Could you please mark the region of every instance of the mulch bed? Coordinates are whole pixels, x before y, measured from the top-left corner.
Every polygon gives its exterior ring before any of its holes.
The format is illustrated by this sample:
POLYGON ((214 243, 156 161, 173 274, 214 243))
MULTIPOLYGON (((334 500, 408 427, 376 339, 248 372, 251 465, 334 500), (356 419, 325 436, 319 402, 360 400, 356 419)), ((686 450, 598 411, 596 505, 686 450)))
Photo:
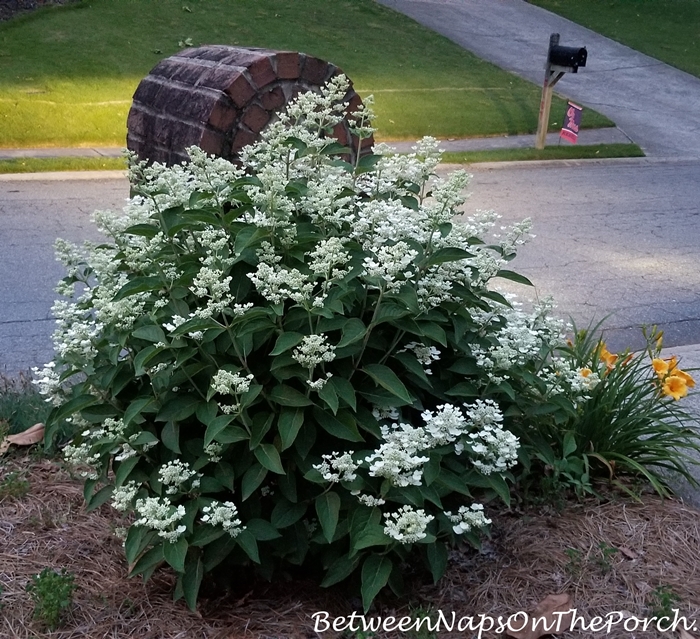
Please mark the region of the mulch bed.
MULTIPOLYGON (((166 568, 159 569, 148 583, 128 578, 121 542, 112 533, 120 521, 109 505, 87 514, 84 510, 81 485, 54 460, 12 455, 0 469, 0 485, 9 472, 20 472, 31 482, 27 495, 0 497, 0 636, 21 639, 40 636, 68 639, 103 637, 136 637, 143 639, 205 638, 210 639, 344 637, 363 636, 330 632, 315 634, 311 614, 325 609, 332 618, 358 610, 358 600, 348 600, 342 588, 322 589, 302 580, 254 586, 225 596, 202 600, 197 614, 188 610, 182 601, 172 603, 173 574, 166 568), (47 566, 75 574, 74 603, 61 628, 49 634, 32 617, 32 602, 25 589, 32 576, 47 566)), ((686 617, 700 621, 700 513, 679 502, 646 495, 643 504, 619 497, 605 503, 569 504, 561 513, 493 512, 492 535, 479 552, 469 549, 451 552, 448 574, 437 586, 417 583, 405 601, 383 596, 369 615, 419 616, 440 610, 447 616, 510 615, 518 611, 530 611, 549 594, 569 593, 579 614, 587 618, 619 610, 640 618, 650 617, 658 603, 654 595, 664 590, 673 594, 673 604, 686 617)), ((604 637, 636 638, 669 636, 650 631, 630 633, 615 629, 604 637)), ((402 633, 378 634, 374 637, 429 637, 435 635, 402 633)), ((439 633, 439 637, 471 637, 470 633, 439 633)), ((592 637, 591 633, 564 633, 558 637, 592 637)))

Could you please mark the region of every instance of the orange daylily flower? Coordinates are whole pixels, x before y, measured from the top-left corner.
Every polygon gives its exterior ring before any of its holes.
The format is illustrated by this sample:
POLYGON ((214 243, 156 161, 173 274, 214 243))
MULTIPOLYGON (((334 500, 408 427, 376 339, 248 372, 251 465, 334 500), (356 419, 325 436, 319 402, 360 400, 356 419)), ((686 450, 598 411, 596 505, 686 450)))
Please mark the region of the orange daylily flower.
POLYGON ((659 379, 663 379, 667 374, 669 370, 669 363, 665 360, 661 358, 654 358, 652 361, 652 365, 654 370, 659 378, 659 379))
POLYGON ((609 372, 613 369, 618 358, 618 355, 609 352, 604 342, 601 347, 599 355, 599 359, 604 362, 609 372))
POLYGON ((669 375, 664 382, 662 389, 664 395, 672 397, 676 401, 688 394, 688 387, 685 380, 681 376, 675 375, 669 375))
POLYGON ((695 388, 695 380, 691 375, 686 372, 679 369, 675 369, 673 373, 674 376, 677 376, 684 380, 686 384, 689 388, 695 388))

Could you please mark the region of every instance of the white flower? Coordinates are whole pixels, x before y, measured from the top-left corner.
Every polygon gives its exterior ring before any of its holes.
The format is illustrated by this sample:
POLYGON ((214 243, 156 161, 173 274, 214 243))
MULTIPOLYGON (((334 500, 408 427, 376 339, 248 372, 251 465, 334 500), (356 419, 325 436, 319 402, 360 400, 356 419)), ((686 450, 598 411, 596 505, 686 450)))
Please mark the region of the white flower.
MULTIPOLYGON (((425 367, 429 366, 432 362, 440 359, 440 350, 433 346, 427 346, 423 344, 415 342, 412 342, 405 345, 405 348, 398 352, 412 351, 413 353, 420 364, 425 367)), ((425 373, 429 375, 433 373, 429 368, 425 368, 425 373)))
POLYGON ((453 529, 456 534, 462 534, 476 528, 482 528, 491 523, 491 520, 485 517, 482 504, 474 503, 471 507, 461 506, 455 516, 449 510, 444 513, 448 518, 454 524, 453 529))
POLYGON ((385 442, 370 455, 366 457, 364 461, 370 464, 369 471, 370 476, 387 478, 394 486, 405 487, 411 485, 420 486, 422 481, 423 465, 429 461, 429 457, 419 456, 416 453, 429 447, 430 441, 423 429, 415 428, 407 424, 396 424, 389 428, 382 425, 382 434, 385 442))
POLYGON ((244 377, 237 373, 233 373, 222 369, 217 372, 212 379, 211 383, 211 387, 215 392, 226 395, 239 395, 248 391, 254 376, 250 374, 244 377))
POLYGON ((426 537, 426 530, 428 523, 434 519, 434 517, 425 513, 422 509, 414 510, 410 505, 405 505, 396 512, 384 514, 386 521, 384 529, 385 534, 395 540, 403 544, 415 543, 426 537))
POLYGON ((184 525, 175 526, 185 515, 185 508, 181 504, 176 507, 166 498, 148 497, 136 501, 135 511, 140 515, 140 519, 133 523, 137 526, 143 526, 158 531, 158 536, 165 539, 171 543, 175 543, 179 537, 187 530, 184 525))
POLYGON ((471 426, 480 429, 475 432, 470 433, 468 442, 471 450, 472 463, 482 474, 501 473, 516 465, 520 440, 509 431, 501 429, 500 424, 504 418, 494 401, 488 400, 477 400, 471 406, 467 404, 467 416, 470 422, 471 426))
POLYGON ((332 361, 335 357, 335 346, 328 344, 325 335, 312 334, 304 337, 299 347, 294 349, 292 356, 295 360, 305 368, 312 369, 319 364, 332 361))
POLYGON ((222 460, 221 454, 223 451, 223 444, 214 441, 204 447, 204 452, 212 463, 216 463, 222 460))
POLYGON ((197 488, 199 485, 199 479, 192 479, 198 477, 198 473, 190 468, 188 464, 177 459, 167 463, 160 467, 158 475, 159 479, 163 485, 168 486, 165 494, 176 494, 180 489, 182 485, 191 480, 191 488, 197 488))
POLYGON ((207 506, 202 509, 205 514, 201 518, 201 522, 214 526, 221 525, 224 530, 229 533, 231 537, 235 537, 246 528, 241 525, 241 521, 237 518, 238 514, 237 508, 232 502, 228 501, 221 503, 217 501, 213 501, 210 506, 207 506))
POLYGON ((334 452, 332 454, 326 455, 322 455, 323 462, 313 466, 323 477, 327 482, 336 483, 342 481, 352 482, 356 477, 356 471, 359 465, 352 459, 351 452, 342 453, 334 452))
POLYGON ((431 438, 430 446, 440 446, 450 443, 468 431, 468 426, 467 421, 459 408, 449 404, 445 404, 437 407, 436 413, 427 410, 423 412, 421 416, 425 422, 427 430, 431 438))
POLYGON ((112 505, 117 511, 124 512, 131 508, 133 500, 138 492, 140 487, 135 482, 131 481, 122 486, 114 488, 112 495, 112 505))

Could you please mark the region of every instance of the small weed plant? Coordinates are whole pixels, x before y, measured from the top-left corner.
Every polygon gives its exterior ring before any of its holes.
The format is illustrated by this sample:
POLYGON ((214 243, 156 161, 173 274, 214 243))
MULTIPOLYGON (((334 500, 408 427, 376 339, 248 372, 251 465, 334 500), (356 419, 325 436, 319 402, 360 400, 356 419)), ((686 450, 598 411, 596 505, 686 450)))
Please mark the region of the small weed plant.
POLYGON ((665 617, 670 619, 674 617, 674 609, 677 609, 682 599, 676 594, 670 586, 666 585, 658 586, 648 594, 648 607, 651 615, 661 618, 665 617))
POLYGON ((358 149, 372 133, 367 108, 347 116, 347 81, 337 76, 318 94, 304 94, 242 154, 240 167, 191 149, 191 163, 173 167, 135 165, 132 170, 133 197, 121 215, 97 213, 96 223, 114 242, 80 249, 60 241, 57 250, 68 271, 59 291, 75 298, 55 303, 57 360, 38 373, 38 384, 53 407, 47 426, 47 443, 67 427, 73 436, 64 453, 86 475, 85 494, 91 508, 109 501, 118 511, 134 514, 124 545, 132 574, 150 575, 165 562, 179 575, 175 594, 194 608, 204 574, 242 567, 267 579, 300 566, 324 586, 346 582, 361 594, 365 611, 384 586, 402 595, 405 566, 423 565, 436 581, 447 568, 449 546, 463 540, 476 544, 488 521, 483 503, 499 498, 507 503, 521 446, 513 431, 534 434, 543 416, 559 427, 575 419, 601 375, 583 369, 568 350, 560 357, 553 350, 565 345, 562 326, 546 302, 527 312, 493 289, 497 277, 529 283, 505 266, 528 234, 527 222, 494 236, 495 215, 488 211, 457 221, 468 177, 462 172, 440 180, 433 174, 440 159, 435 140, 426 139, 408 156, 393 156, 380 147, 365 156, 358 149), (348 116, 357 148, 342 147, 329 133, 348 116))
POLYGON ((7 498, 14 499, 18 499, 27 495, 30 489, 30 483, 26 477, 25 473, 13 471, 7 473, 0 477, 0 500, 7 498))
POLYGON ((59 572, 49 568, 44 568, 41 573, 34 575, 31 581, 27 586, 27 590, 30 594, 34 604, 34 618, 44 624, 49 631, 54 630, 59 627, 63 616, 71 607, 74 588, 74 576, 63 569, 59 572))

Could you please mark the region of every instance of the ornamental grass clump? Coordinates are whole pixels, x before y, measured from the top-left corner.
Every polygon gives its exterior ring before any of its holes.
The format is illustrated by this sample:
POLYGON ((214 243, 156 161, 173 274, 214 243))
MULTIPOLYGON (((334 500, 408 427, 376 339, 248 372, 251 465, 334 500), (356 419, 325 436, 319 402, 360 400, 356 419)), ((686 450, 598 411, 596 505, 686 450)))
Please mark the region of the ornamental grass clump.
POLYGON ((551 349, 562 342, 561 323, 551 318, 546 304, 526 314, 489 286, 496 276, 527 282, 504 267, 529 232, 527 222, 485 244, 496 216, 488 211, 457 221, 468 176, 461 171, 442 181, 433 175, 440 158, 435 140, 426 139, 408 156, 394 156, 379 148, 363 157, 359 146, 372 132, 366 107, 350 117, 358 149, 346 149, 328 135, 345 114, 346 80, 335 77, 320 94, 304 94, 242 154, 240 167, 190 148, 191 163, 172 167, 135 165, 131 175, 135 193, 121 214, 97 212, 95 221, 112 242, 78 249, 60 241, 58 251, 69 272, 58 290, 75 298, 55 303, 57 360, 39 373, 39 384, 54 408, 47 425, 48 443, 67 429, 72 433, 64 453, 85 475, 85 496, 92 508, 107 502, 131 518, 124 546, 132 574, 148 576, 165 561, 178 575, 176 594, 194 608, 204 574, 238 565, 269 579, 296 565, 328 586, 344 581, 358 585, 366 609, 384 585, 401 593, 403 570, 418 557, 436 581, 446 569, 449 545, 463 539, 475 544, 488 521, 482 503, 497 496, 507 502, 520 444, 509 428, 511 419, 548 411, 547 387, 563 388, 572 403, 584 395, 586 380, 567 361, 550 358, 551 349))

